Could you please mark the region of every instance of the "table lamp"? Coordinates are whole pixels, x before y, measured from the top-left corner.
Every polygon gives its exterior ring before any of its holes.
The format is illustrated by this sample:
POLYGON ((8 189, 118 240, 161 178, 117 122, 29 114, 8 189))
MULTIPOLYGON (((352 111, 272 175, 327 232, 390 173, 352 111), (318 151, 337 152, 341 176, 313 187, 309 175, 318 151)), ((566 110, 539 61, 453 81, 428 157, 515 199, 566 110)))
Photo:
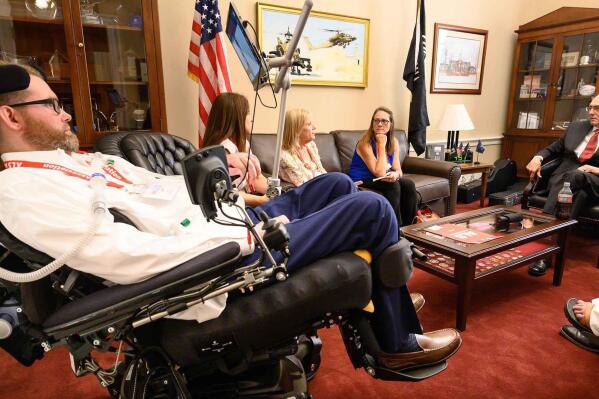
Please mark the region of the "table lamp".
POLYGON ((464 105, 465 104, 448 104, 445 109, 443 116, 439 125, 439 129, 448 131, 447 140, 447 145, 445 153, 445 160, 448 161, 452 158, 452 154, 459 144, 459 132, 462 130, 473 130, 474 126, 464 105))

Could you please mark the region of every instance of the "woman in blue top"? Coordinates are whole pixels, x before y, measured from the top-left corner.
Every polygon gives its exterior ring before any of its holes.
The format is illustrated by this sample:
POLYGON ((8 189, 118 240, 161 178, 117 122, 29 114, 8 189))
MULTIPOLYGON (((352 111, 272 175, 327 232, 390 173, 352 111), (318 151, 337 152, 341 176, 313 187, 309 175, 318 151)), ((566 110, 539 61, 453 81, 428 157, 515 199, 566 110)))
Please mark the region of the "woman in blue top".
POLYGON ((392 134, 394 127, 393 112, 385 107, 379 107, 374 111, 371 121, 370 127, 358 141, 350 166, 349 175, 354 182, 362 181, 361 186, 382 194, 391 204, 396 214, 400 226, 412 224, 416 215, 417 202, 417 193, 413 181, 403 177, 399 157, 399 142, 392 134))

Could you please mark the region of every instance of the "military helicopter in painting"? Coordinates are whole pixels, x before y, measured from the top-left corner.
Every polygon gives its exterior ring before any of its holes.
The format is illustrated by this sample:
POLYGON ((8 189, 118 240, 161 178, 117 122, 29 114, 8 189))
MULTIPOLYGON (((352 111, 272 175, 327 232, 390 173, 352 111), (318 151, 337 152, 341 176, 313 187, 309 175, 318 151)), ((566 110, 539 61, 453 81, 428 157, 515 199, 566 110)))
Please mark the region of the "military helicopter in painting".
POLYGON ((307 36, 304 36, 304 39, 310 50, 315 50, 324 48, 328 48, 336 46, 340 47, 345 48, 352 42, 356 40, 356 37, 337 29, 324 29, 325 31, 334 32, 336 33, 324 42, 316 46, 312 44, 307 36))
MULTIPOLYGON (((293 55, 293 62, 291 68, 291 75, 303 75, 302 70, 305 70, 308 74, 312 71, 311 58, 301 57, 299 48, 297 48, 293 55)), ((288 27, 287 32, 283 33, 282 36, 276 36, 277 43, 275 51, 270 51, 270 54, 274 56, 283 56, 285 53, 293 36, 288 27)))

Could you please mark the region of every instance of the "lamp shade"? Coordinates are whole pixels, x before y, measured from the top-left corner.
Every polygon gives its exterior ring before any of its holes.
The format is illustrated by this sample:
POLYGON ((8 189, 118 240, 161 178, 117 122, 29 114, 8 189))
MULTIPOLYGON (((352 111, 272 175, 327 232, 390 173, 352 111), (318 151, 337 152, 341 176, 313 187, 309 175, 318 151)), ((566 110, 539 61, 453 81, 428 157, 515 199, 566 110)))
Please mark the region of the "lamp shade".
POLYGON ((465 104, 450 104, 446 106, 443 116, 439 125, 439 129, 445 131, 458 131, 473 130, 474 126, 464 105, 465 104))

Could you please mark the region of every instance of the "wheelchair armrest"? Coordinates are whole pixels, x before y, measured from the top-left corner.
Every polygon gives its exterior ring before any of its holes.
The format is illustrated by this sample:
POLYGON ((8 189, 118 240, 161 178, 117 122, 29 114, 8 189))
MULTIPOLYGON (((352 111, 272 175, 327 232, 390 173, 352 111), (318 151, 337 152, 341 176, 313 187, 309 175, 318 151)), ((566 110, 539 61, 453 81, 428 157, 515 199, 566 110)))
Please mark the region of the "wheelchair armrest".
POLYGON ((397 243, 392 245, 385 249, 379 257, 375 261, 374 273, 381 283, 387 287, 392 288, 398 288, 406 284, 411 277, 413 272, 413 266, 411 242, 402 237, 397 243))
POLYGON ((67 304, 46 319, 43 324, 45 333, 59 339, 74 334, 82 335, 86 332, 101 329, 121 320, 129 318, 143 307, 168 296, 180 293, 187 289, 209 281, 219 276, 232 272, 241 256, 239 244, 235 243, 228 243, 200 255, 170 270, 139 283, 109 287, 67 304))

